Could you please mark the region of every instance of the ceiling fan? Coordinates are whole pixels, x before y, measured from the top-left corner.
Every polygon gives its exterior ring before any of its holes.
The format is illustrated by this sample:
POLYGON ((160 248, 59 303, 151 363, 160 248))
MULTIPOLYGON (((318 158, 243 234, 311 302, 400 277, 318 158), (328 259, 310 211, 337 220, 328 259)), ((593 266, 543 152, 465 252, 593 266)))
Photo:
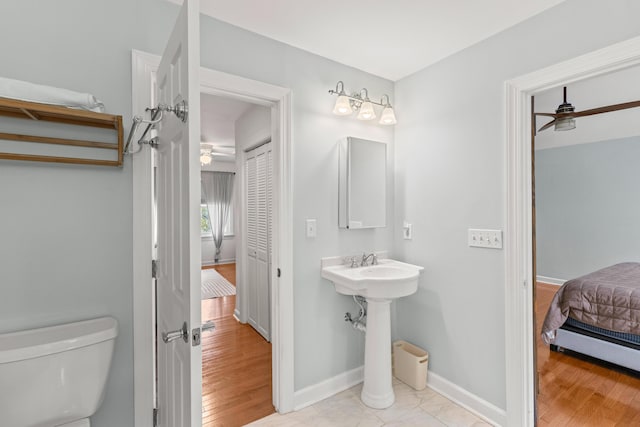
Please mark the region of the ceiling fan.
POLYGON ((640 101, 635 101, 595 108, 593 109, 577 112, 572 104, 567 102, 567 89, 566 85, 563 89, 564 96, 563 99, 563 103, 558 106, 555 113, 534 113, 535 116, 544 116, 553 117, 553 120, 541 127, 538 131, 539 132, 543 131, 553 126, 555 131, 563 131, 575 129, 575 118, 582 117, 611 112, 626 109, 637 107, 640 107, 640 101))
POLYGON ((200 159, 201 165, 209 165, 212 161, 213 157, 222 157, 231 159, 235 158, 235 146, 231 145, 214 143, 200 143, 200 159))

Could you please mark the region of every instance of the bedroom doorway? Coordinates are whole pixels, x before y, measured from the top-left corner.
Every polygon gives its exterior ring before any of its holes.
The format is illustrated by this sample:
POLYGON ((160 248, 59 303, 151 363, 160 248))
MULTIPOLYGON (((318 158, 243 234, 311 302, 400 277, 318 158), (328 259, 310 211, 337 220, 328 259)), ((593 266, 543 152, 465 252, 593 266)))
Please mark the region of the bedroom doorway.
POLYGON ((266 311, 261 312, 264 323, 270 324, 270 287, 262 287, 263 292, 256 297, 255 287, 256 271, 263 272, 264 279, 268 284, 271 258, 260 257, 266 268, 258 269, 248 253, 256 253, 256 243, 271 241, 271 221, 259 221, 268 218, 272 210, 272 187, 263 184, 273 182, 273 163, 269 149, 270 163, 258 161, 260 167, 256 167, 257 155, 249 159, 247 151, 271 136, 271 111, 268 107, 237 99, 203 93, 201 97, 201 154, 202 210, 201 226, 202 240, 202 327, 209 330, 202 335, 202 419, 204 427, 222 425, 244 425, 275 412, 272 393, 272 346, 268 339, 263 338, 264 330, 255 325, 255 307, 266 307, 266 311))
POLYGON ((506 193, 505 252, 506 380, 506 393, 507 425, 532 426, 536 423, 535 402, 536 396, 534 346, 535 327, 533 323, 533 286, 535 282, 533 266, 533 249, 532 162, 532 144, 531 97, 549 89, 632 67, 640 64, 640 37, 636 37, 521 76, 505 82, 505 116, 506 132, 505 173, 506 193))
MULTIPOLYGON (((582 277, 580 286, 589 286, 597 280, 600 286, 609 286, 591 274, 599 269, 601 275, 614 269, 616 264, 638 260, 640 233, 636 218, 640 215, 640 207, 635 202, 640 175, 635 160, 640 152, 640 102, 640 90, 629 85, 640 77, 640 67, 636 66, 540 92, 532 100, 532 112, 554 112, 558 104, 571 105, 578 111, 596 112, 561 123, 555 132, 551 116, 532 115, 532 127, 538 130, 532 134, 532 205, 533 267, 535 282, 533 289, 534 342, 537 418, 539 425, 573 425, 590 426, 613 425, 625 426, 637 424, 640 419, 640 406, 633 400, 640 397, 640 377, 612 361, 639 357, 635 349, 618 340, 619 334, 609 333, 607 327, 593 328, 590 319, 581 317, 583 312, 589 315, 589 307, 571 313, 562 328, 552 332, 551 326, 563 321, 549 322, 549 329, 541 329, 554 296, 568 280, 582 277), (543 343, 541 332, 555 333, 557 337, 551 346, 543 343)), ((598 305, 588 294, 584 294, 584 304, 594 307, 598 305)), ((558 303, 565 308, 562 298, 558 303)))

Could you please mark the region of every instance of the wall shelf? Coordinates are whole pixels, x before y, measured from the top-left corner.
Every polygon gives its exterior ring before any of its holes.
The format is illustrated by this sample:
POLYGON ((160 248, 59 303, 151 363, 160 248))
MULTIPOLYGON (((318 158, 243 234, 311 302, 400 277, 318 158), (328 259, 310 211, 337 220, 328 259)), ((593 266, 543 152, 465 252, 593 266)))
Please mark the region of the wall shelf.
POLYGON ((38 121, 59 123, 69 125, 99 128, 112 130, 116 133, 117 143, 112 143, 95 141, 48 137, 13 133, 0 133, 0 140, 18 141, 27 142, 111 150, 117 150, 117 160, 106 160, 86 158, 64 157, 45 155, 21 154, 0 152, 0 159, 61 163, 108 166, 122 166, 123 156, 123 133, 122 116, 75 109, 64 107, 5 98, 0 98, 0 116, 38 121))

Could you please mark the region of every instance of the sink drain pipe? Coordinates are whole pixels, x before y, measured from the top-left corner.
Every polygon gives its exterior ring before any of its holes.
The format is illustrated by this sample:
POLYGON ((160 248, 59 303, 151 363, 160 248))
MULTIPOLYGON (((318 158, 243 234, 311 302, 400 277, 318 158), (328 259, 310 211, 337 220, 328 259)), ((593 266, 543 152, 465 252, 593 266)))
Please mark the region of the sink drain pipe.
POLYGON ((358 318, 354 320, 349 312, 346 312, 344 317, 345 321, 350 322, 354 329, 364 332, 366 331, 366 299, 363 297, 358 295, 354 295, 353 298, 356 303, 360 308, 358 318))

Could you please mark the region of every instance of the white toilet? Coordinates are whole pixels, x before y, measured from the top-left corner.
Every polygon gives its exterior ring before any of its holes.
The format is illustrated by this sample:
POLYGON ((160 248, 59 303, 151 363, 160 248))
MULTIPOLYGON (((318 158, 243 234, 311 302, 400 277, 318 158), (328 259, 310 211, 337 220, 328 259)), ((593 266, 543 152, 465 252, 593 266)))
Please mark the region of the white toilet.
POLYGON ((36 329, 0 334, 0 424, 4 427, 90 427, 89 417, 95 413, 102 403, 107 378, 109 373, 118 325, 114 318, 105 317, 96 319, 36 329))

